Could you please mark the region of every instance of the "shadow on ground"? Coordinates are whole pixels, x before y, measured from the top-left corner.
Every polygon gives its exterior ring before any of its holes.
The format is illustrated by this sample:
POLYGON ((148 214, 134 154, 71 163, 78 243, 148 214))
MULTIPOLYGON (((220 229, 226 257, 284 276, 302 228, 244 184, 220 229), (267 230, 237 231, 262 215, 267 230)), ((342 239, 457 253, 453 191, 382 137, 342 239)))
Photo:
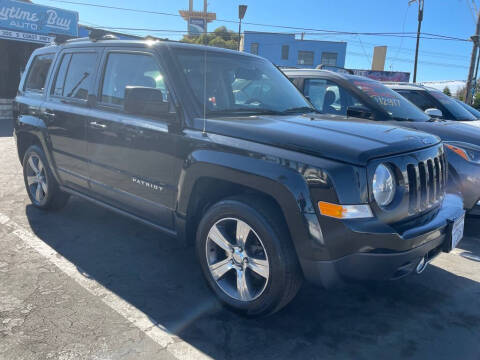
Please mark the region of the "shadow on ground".
POLYGON ((308 285, 304 286, 294 301, 282 311, 266 319, 243 319, 223 309, 208 290, 201 276, 192 248, 188 248, 152 229, 73 197, 63 212, 48 214, 28 205, 26 211, 31 227, 36 235, 77 266, 80 272, 93 278, 196 348, 214 358, 221 359, 271 359, 352 358, 359 359, 382 358, 425 358, 450 359, 455 358, 478 359, 480 355, 480 283, 453 274, 433 265, 421 276, 414 276, 394 282, 352 286, 327 292, 308 285))
POLYGON ((9 137, 13 135, 13 124, 12 120, 4 120, 0 119, 0 137, 9 137))

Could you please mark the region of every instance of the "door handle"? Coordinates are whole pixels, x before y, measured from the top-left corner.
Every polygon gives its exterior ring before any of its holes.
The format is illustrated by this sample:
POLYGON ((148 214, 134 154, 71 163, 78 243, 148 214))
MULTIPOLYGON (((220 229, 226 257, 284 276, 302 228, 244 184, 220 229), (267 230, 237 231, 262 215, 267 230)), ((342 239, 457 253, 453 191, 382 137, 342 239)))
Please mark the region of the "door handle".
POLYGON ((93 121, 89 123, 90 127, 97 129, 103 129, 107 128, 107 125, 93 121))

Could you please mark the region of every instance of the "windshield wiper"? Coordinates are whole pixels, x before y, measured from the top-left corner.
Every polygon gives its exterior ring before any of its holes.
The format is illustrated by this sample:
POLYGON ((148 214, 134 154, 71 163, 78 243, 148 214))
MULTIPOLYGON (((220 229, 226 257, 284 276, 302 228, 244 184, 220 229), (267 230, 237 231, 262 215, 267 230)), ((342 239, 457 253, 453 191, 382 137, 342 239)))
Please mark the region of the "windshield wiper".
POLYGON ((280 113, 284 114, 288 114, 305 113, 322 113, 316 109, 312 107, 307 106, 303 106, 301 107, 296 107, 288 109, 285 110, 280 113))
POLYGON ((411 118, 405 117, 401 117, 391 116, 392 119, 398 121, 408 121, 412 122, 417 121, 411 118))
POLYGON ((258 108, 254 109, 229 109, 214 111, 216 110, 210 111, 206 113, 211 116, 226 116, 231 115, 235 116, 242 115, 280 115, 283 113, 274 110, 262 108, 258 108))

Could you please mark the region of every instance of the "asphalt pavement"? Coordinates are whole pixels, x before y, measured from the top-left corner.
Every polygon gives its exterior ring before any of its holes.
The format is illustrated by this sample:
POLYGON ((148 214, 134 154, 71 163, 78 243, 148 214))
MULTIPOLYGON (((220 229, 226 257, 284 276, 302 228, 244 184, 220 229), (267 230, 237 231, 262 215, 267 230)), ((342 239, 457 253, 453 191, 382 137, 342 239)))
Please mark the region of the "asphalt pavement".
POLYGON ((377 358, 400 359, 480 359, 480 219, 468 219, 465 237, 454 252, 440 255, 422 274, 387 283, 356 284, 328 291, 306 284, 291 304, 275 315, 261 319, 244 319, 222 308, 204 282, 192 249, 148 227, 75 197, 59 212, 42 212, 31 205, 25 192, 10 123, 2 122, 0 129, 0 359, 195 359, 204 358, 227 359, 370 359, 377 358))

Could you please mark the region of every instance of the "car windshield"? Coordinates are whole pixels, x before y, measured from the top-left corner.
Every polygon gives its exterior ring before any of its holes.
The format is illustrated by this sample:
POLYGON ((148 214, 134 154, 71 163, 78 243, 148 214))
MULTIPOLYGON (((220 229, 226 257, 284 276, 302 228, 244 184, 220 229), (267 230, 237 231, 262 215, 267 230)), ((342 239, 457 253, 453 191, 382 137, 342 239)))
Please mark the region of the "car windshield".
POLYGON ((455 100, 455 101, 468 111, 474 115, 477 120, 480 119, 480 111, 469 105, 460 100, 456 99, 455 100))
POLYGON ((372 98, 375 102, 395 120, 416 121, 423 122, 431 119, 417 107, 402 96, 379 82, 365 78, 352 77, 348 80, 362 91, 372 98))
POLYGON ((428 90, 431 95, 437 100, 454 116, 454 120, 476 120, 475 116, 459 104, 452 98, 448 96, 442 92, 437 90, 428 90))
POLYGON ((285 76, 273 65, 269 61, 256 57, 210 51, 203 51, 184 49, 175 49, 175 54, 182 71, 193 93, 194 97, 201 109, 205 108, 206 114, 211 115, 244 115, 267 114, 287 114, 312 112, 316 111, 285 76))

